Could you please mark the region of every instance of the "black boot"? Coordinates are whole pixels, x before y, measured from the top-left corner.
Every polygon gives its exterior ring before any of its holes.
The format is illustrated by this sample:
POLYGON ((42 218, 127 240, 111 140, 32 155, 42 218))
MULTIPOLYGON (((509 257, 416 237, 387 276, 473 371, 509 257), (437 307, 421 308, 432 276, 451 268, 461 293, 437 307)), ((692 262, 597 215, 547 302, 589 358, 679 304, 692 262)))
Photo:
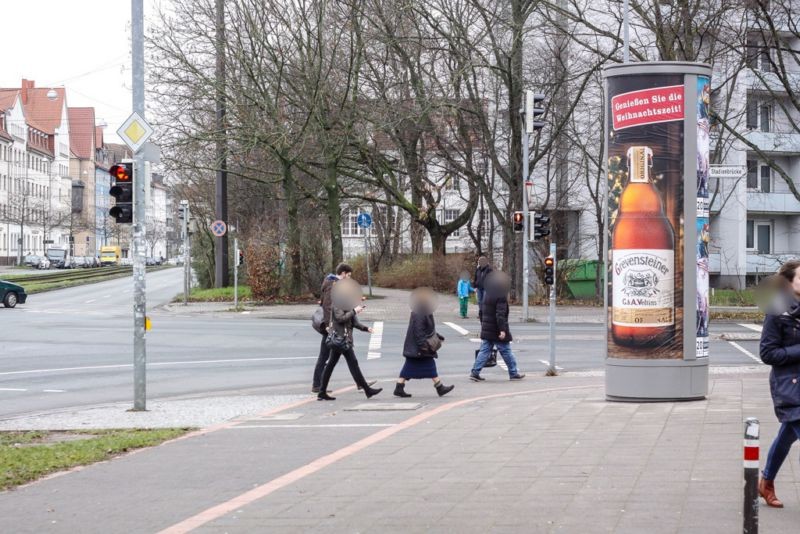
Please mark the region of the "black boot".
POLYGON ((441 397, 445 395, 454 389, 454 385, 446 386, 440 381, 435 384, 435 386, 436 390, 439 396, 441 397))
POLYGON ((372 388, 368 386, 367 387, 363 389, 365 394, 368 399, 376 395, 382 391, 382 388, 372 388))
POLYGON ((396 386, 394 392, 394 396, 395 396, 403 398, 408 398, 413 396, 410 394, 405 392, 404 388, 405 384, 403 383, 396 383, 396 386))
POLYGON ((336 398, 329 395, 328 395, 327 391, 320 391, 317 396, 318 400, 332 401, 337 399, 336 398))

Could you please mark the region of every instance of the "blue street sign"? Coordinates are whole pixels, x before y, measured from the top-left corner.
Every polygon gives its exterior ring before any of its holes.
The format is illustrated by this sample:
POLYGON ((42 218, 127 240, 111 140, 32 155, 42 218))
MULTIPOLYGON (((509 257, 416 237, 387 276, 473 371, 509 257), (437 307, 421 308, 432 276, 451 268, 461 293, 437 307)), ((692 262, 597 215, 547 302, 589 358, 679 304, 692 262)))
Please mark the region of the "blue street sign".
POLYGON ((357 225, 363 228, 367 228, 371 227, 372 223, 372 219, 370 213, 363 212, 358 214, 357 219, 357 225))

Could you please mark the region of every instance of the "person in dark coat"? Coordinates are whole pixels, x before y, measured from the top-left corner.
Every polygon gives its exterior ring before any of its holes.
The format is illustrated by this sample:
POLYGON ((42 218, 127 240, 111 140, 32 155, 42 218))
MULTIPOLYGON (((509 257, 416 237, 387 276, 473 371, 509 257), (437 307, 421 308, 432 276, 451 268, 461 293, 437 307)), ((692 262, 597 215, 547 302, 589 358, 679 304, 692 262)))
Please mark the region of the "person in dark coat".
POLYGON ((331 346, 331 353, 322 375, 318 400, 335 400, 335 397, 329 396, 327 388, 331 378, 333 371, 341 356, 344 356, 353 380, 365 394, 368 399, 381 392, 383 388, 372 388, 361 372, 353 347, 353 329, 372 333, 372 329, 366 326, 359 321, 357 316, 367 307, 363 305, 355 306, 356 302, 360 301, 361 287, 351 279, 337 283, 334 287, 332 293, 332 318, 329 330, 339 337, 347 340, 349 346, 344 349, 331 346))
POLYGON ((488 260, 485 256, 478 257, 478 265, 476 269, 473 286, 475 287, 479 311, 481 307, 486 293, 486 282, 490 274, 493 270, 488 260))
POLYGON ((412 292, 411 300, 412 310, 403 348, 405 363, 396 384, 394 395, 403 398, 413 396, 405 391, 405 384, 407 380, 431 378, 439 396, 443 396, 455 389, 453 385, 445 386, 439 378, 435 360, 438 356, 437 350, 445 338, 436 332, 433 312, 436 306, 435 294, 426 287, 412 292))
POLYGON ((470 379, 476 382, 485 380, 480 373, 489 357, 493 346, 497 347, 498 351, 507 365, 510 380, 519 380, 526 375, 519 373, 516 360, 511 349, 511 342, 513 338, 508 325, 509 308, 507 297, 510 286, 510 278, 503 272, 493 272, 487 280, 486 285, 487 290, 483 304, 479 311, 481 326, 480 337, 482 341, 481 346, 470 375, 470 379))
POLYGON ((321 288, 321 295, 320 304, 323 310, 323 318, 321 330, 322 337, 317 361, 315 367, 312 380, 312 393, 318 393, 320 389, 322 374, 330 355, 330 350, 326 344, 328 329, 331 323, 331 294, 333 286, 337 281, 350 278, 353 270, 351 266, 345 263, 340 263, 336 268, 336 272, 327 275, 323 281, 321 288))
POLYGON ((784 504, 776 497, 774 481, 783 462, 788 455, 793 443, 800 438, 800 261, 792 260, 783 264, 775 277, 780 290, 776 301, 766 315, 764 320, 760 344, 760 356, 763 362, 772 367, 769 382, 775 413, 781 425, 777 435, 770 448, 766 464, 759 482, 759 493, 769 506, 781 508, 784 504))

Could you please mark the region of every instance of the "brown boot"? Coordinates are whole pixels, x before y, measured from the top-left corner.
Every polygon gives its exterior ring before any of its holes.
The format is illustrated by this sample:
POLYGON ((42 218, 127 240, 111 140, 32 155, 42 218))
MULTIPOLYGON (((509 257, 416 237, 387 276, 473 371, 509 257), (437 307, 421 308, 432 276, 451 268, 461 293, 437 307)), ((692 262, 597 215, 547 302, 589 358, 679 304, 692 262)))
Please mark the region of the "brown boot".
POLYGON ((760 496, 763 498, 768 506, 778 508, 783 508, 783 504, 777 497, 775 493, 774 481, 760 478, 758 487, 760 496))

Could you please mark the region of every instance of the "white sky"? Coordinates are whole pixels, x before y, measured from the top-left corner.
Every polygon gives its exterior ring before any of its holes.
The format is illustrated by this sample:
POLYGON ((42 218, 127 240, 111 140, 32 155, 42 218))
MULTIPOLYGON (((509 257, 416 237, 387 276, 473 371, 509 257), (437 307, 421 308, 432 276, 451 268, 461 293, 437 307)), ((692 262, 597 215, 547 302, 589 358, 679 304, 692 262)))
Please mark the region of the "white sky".
MULTIPOLYGON (((63 86, 67 89, 67 106, 90 106, 95 108, 98 123, 104 121, 108 124, 104 135, 107 142, 120 142, 115 132, 131 112, 130 29, 131 4, 129 0, 37 0, 9 1, 1 1, 1 14, 0 49, 4 51, 0 65, 0 87, 19 87, 22 77, 36 81, 36 87, 63 86)), ((147 15, 153 12, 153 0, 145 0, 145 33, 148 25, 147 15)))

